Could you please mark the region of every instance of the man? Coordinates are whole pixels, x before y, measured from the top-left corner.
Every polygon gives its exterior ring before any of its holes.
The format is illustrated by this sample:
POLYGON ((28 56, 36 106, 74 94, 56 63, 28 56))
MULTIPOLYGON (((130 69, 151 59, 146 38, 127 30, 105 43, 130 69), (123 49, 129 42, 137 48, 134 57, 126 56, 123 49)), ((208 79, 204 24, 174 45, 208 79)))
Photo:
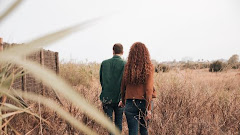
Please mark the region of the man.
POLYGON ((127 63, 120 57, 123 55, 123 47, 120 43, 116 43, 113 47, 113 57, 102 62, 100 69, 100 82, 102 87, 102 91, 100 97, 101 102, 102 100, 103 109, 107 116, 112 120, 113 120, 113 113, 114 111, 115 118, 114 122, 117 127, 118 127, 121 132, 122 130, 122 121, 123 113, 122 102, 120 101, 121 97, 120 92, 121 82, 124 69, 124 65, 127 63))

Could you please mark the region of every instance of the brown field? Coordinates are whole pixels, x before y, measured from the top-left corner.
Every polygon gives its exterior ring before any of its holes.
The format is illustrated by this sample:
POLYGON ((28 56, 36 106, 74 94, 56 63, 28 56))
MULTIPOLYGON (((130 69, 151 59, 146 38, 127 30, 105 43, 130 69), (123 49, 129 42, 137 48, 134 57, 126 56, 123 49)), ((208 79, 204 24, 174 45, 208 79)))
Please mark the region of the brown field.
MULTIPOLYGON (((96 111, 89 106, 83 106, 83 101, 80 96, 76 96, 75 90, 88 100, 92 104, 97 108, 102 111, 102 107, 99 98, 101 87, 99 81, 99 69, 100 65, 95 63, 79 63, 69 62, 60 64, 60 72, 59 76, 66 80, 74 89, 73 90, 66 85, 62 80, 57 78, 54 73, 44 70, 43 66, 38 65, 25 59, 28 55, 40 48, 44 47, 88 26, 85 24, 90 24, 104 17, 90 19, 70 27, 65 24, 62 30, 47 34, 26 43, 21 47, 17 47, 7 50, 2 48, 3 41, 0 37, 0 89, 0 127, 1 125, 0 135, 22 135, 20 134, 29 135, 53 135, 79 135, 83 134, 79 130, 83 130, 84 126, 79 123, 76 119, 82 122, 100 135, 104 135, 108 134, 106 130, 93 120, 93 112, 97 118, 98 111, 96 111), (31 85, 34 86, 38 82, 41 88, 34 87, 34 90, 25 90, 24 74, 28 72, 34 74, 37 80, 33 79, 31 85), (17 77, 22 82, 19 88, 13 89, 14 81, 17 77), (91 118, 82 111, 90 114, 91 118), (16 70, 15 64, 20 68, 16 70), (49 92, 45 93, 45 87, 49 92), (42 92, 37 93, 40 88, 42 92), (75 119, 68 115, 70 113, 75 119), (35 94, 29 93, 34 91, 35 94), (46 83, 46 87, 42 84, 46 83), (54 96, 48 93, 51 92, 54 96)), ((154 99, 153 112, 153 116, 149 124, 149 135, 240 135, 240 64, 238 55, 234 55, 226 62, 217 61, 212 63, 199 60, 195 62, 180 63, 172 62, 159 65, 159 73, 155 73, 155 88, 157 92, 157 98, 154 99), (209 66, 211 71, 221 71, 223 72, 213 73, 209 72, 209 66)), ((0 15, 0 25, 22 2, 22 0, 17 0, 9 4, 5 4, 4 9, 0 15)), ((58 55, 54 54, 52 58, 55 62, 47 62, 43 60, 44 53, 40 52, 40 64, 53 64, 58 74, 58 55)), ((125 117, 124 116, 123 129, 123 135, 129 134, 125 117)), ((108 121, 103 119, 98 119, 98 122, 107 127, 108 121)), ((14 41, 21 38, 21 35, 15 39, 10 32, 10 38, 6 40, 14 39, 14 41)), ((212 5, 209 11, 215 11, 212 5)), ((28 25, 28 20, 23 22, 28 25)), ((215 18, 217 21, 222 18, 215 18)), ((119 9, 114 7, 114 11, 119 9)), ((232 27, 226 25, 228 29, 232 27)), ((35 34, 39 30, 35 29, 35 34)), ((110 10, 107 7, 105 11, 110 10)), ((21 19, 18 23, 21 25, 21 19)), ((229 18, 229 20, 237 20, 233 19, 229 18)), ((211 29, 208 33, 212 33, 211 29)), ((88 130, 84 132, 90 133, 88 130)), ((221 8, 225 10, 228 8, 221 8)), ((148 20, 152 18, 147 17, 148 20)), ((235 23, 230 22, 231 25, 235 23)), ((185 17, 188 17, 186 13, 185 17)))
MULTIPOLYGON (((153 119, 150 121, 149 128, 150 134, 168 134, 172 135, 179 134, 220 134, 240 134, 240 79, 239 70, 229 70, 218 73, 212 73, 208 72, 208 69, 194 70, 187 69, 183 70, 170 70, 170 72, 164 73, 155 73, 155 86, 158 93, 158 97, 154 101, 153 119)), ((71 63, 60 64, 60 75, 64 78, 90 102, 100 109, 101 109, 101 103, 98 98, 101 91, 98 77, 99 68, 99 64, 76 64, 69 62, 71 63)), ((102 128, 96 123, 90 119, 79 110, 75 108, 70 104, 64 101, 65 106, 77 119, 81 120, 100 134, 106 134, 106 130, 102 128)), ((69 134, 79 133, 76 129, 69 128, 66 133, 69 134)), ((123 130, 123 134, 127 134, 127 124, 124 117, 123 130)))

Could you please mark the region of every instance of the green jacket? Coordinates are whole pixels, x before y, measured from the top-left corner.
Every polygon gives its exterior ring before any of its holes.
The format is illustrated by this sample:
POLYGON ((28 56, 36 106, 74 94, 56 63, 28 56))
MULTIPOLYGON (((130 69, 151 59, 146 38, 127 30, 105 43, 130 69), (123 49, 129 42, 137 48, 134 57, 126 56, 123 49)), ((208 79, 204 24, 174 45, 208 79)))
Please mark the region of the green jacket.
POLYGON ((105 104, 117 103, 119 102, 121 97, 120 92, 122 76, 123 76, 124 67, 126 63, 120 56, 115 55, 110 59, 106 60, 101 63, 100 72, 100 82, 102 87, 102 91, 100 95, 100 100, 105 104))

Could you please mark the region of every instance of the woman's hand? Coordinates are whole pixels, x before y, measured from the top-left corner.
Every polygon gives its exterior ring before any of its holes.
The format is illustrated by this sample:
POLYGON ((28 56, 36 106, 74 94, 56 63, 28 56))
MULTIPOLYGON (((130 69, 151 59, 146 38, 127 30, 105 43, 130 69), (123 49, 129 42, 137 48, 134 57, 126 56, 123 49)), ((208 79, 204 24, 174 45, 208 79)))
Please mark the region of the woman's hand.
POLYGON ((147 111, 146 117, 145 118, 146 120, 150 120, 152 116, 152 115, 151 111, 147 111))
POLYGON ((120 101, 118 105, 120 107, 124 107, 124 105, 122 101, 120 101))

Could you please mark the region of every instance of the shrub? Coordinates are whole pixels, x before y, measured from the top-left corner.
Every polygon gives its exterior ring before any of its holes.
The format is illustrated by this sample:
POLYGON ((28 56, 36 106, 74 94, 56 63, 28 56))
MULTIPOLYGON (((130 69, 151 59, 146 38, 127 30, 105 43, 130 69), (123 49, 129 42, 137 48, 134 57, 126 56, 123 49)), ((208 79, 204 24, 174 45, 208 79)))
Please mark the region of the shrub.
POLYGON ((204 63, 200 63, 200 67, 198 68, 203 69, 211 67, 210 66, 210 64, 206 62, 204 63))
POLYGON ((181 63, 180 68, 183 69, 202 69, 209 68, 209 65, 211 65, 207 62, 188 62, 186 63, 181 63))
POLYGON ((171 69, 170 68, 168 65, 162 64, 158 64, 155 68, 155 72, 158 72, 156 73, 161 72, 167 72, 171 69))
POLYGON ((224 66, 223 62, 219 61, 216 61, 210 64, 209 72, 219 72, 223 70, 224 66))
POLYGON ((196 63, 192 62, 188 62, 184 64, 182 68, 185 69, 198 69, 199 67, 200 66, 196 63))
POLYGON ((240 63, 237 63, 230 65, 232 69, 239 69, 240 67, 240 63))
POLYGON ((234 69, 239 69, 240 67, 240 63, 236 64, 231 67, 234 69))
POLYGON ((84 85, 82 86, 90 87, 93 80, 93 79, 97 79, 99 75, 98 76, 100 65, 98 64, 93 63, 89 64, 85 64, 70 62, 66 63, 64 63, 60 64, 60 76, 66 80, 67 82, 73 86, 84 85))
POLYGON ((237 64, 239 61, 239 55, 235 54, 231 56, 228 61, 228 64, 237 64))

